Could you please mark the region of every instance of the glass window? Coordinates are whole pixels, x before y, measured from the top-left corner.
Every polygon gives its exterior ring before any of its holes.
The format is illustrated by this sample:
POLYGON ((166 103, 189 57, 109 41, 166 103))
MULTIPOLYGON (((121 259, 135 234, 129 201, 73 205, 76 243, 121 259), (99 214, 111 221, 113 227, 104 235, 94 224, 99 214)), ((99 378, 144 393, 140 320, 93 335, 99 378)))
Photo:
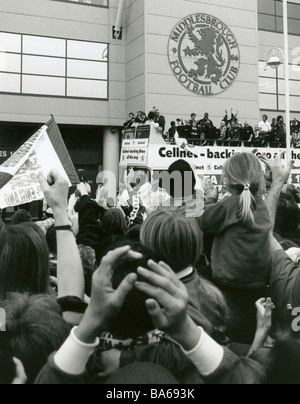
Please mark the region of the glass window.
POLYGON ((16 74, 0 73, 0 90, 1 92, 5 92, 20 93, 20 84, 21 76, 18 74, 16 74))
POLYGON ((81 59, 92 60, 103 61, 107 61, 107 44, 89 42, 75 41, 68 40, 67 47, 67 57, 70 58, 81 59))
POLYGON ((259 29, 264 30, 275 31, 276 29, 275 22, 276 24, 275 17, 273 16, 263 14, 259 14, 258 17, 258 23, 259 29))
MULTIPOLYGON (((300 81, 295 81, 291 80, 290 83, 290 94, 293 95, 300 95, 300 81)), ((285 81, 283 80, 279 80, 279 93, 281 94, 285 94, 285 81)))
POLYGON ((67 79, 67 96, 77 97, 90 98, 98 98, 98 99, 102 98, 106 99, 108 94, 107 93, 107 82, 105 81, 86 80, 72 79, 67 79))
POLYGON ((290 79, 295 80, 299 80, 300 82, 300 64, 298 65, 294 65, 290 66, 290 79))
MULTIPOLYGON (((258 0, 258 17, 259 29, 273 31, 281 33, 283 32, 283 4, 281 0, 258 0)), ((300 34, 299 28, 300 14, 300 2, 295 0, 290 0, 288 3, 288 7, 289 29, 290 34, 299 36, 300 34)))
POLYGON ((67 73, 68 77, 88 78, 95 79, 100 79, 107 80, 107 63, 101 62, 77 61, 79 60, 68 60, 68 66, 67 73))
POLYGON ((21 73, 21 57, 20 55, 5 53, 0 53, 0 71, 7 72, 17 73, 21 73))
MULTIPOLYGON (((299 8, 300 3, 296 1, 289 1, 288 4, 288 16, 289 18, 293 18, 300 19, 300 6, 299 8)), ((283 16, 283 5, 282 1, 278 1, 276 0, 276 12, 278 16, 283 16)))
POLYGON ((260 109, 264 109, 269 110, 267 109, 273 110, 277 110, 277 104, 276 95, 266 94, 260 94, 260 109))
POLYGON ((265 0, 261 1, 258 1, 258 12, 261 13, 274 14, 275 12, 275 4, 274 0, 265 0))
MULTIPOLYGON (((290 110, 293 111, 299 111, 300 109, 300 97, 291 96, 290 99, 290 110)), ((280 96, 279 99, 279 109, 281 110, 285 110, 286 106, 285 102, 286 104, 285 96, 280 96)))
POLYGON ((21 35, 17 34, 3 33, 2 31, 0 34, 0 51, 9 52, 13 52, 20 53, 21 51, 21 35))
POLYGON ((52 95, 65 96, 65 78, 43 77, 39 76, 23 75, 22 82, 22 92, 26 94, 47 95, 52 95))
POLYGON ((23 53, 38 55, 65 57, 66 53, 65 46, 66 48, 66 40, 62 39, 51 38, 45 37, 31 36, 23 35, 23 53))
POLYGON ((68 2, 81 4, 88 5, 103 7, 107 7, 108 5, 108 0, 54 0, 57 1, 68 2))
POLYGON ((67 97, 107 99, 108 95, 108 44, 35 36, 0 33, 0 63, 1 81, 0 92, 6 92, 67 97), (68 48, 68 56, 66 53, 68 48))
POLYGON ((32 74, 36 74, 56 76, 60 76, 65 77, 66 61, 65 59, 53 58, 45 57, 31 56, 23 55, 23 73, 32 74))
POLYGON ((260 78, 260 92, 263 93, 267 93, 276 94, 276 79, 266 78, 260 78))

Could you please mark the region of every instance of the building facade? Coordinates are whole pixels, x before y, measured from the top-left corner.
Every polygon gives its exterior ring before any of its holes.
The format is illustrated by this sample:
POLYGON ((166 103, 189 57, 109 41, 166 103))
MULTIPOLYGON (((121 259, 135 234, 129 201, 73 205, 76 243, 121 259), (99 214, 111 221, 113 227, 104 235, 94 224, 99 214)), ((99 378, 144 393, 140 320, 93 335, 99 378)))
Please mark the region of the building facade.
MULTIPOLYGON (((200 119, 206 111, 217 126, 227 110, 239 111, 240 120, 256 124, 262 113, 275 116, 284 112, 284 70, 265 70, 266 53, 275 46, 283 47, 282 28, 282 2, 275 0, 165 0, 126 0, 123 18, 121 38, 115 39, 113 32, 119 4, 119 0, 1 0, 0 12, 0 163, 53 114, 60 128, 76 168, 94 183, 99 169, 118 171, 120 138, 119 131, 130 112, 149 111, 155 106, 166 117, 167 125, 178 118, 187 119, 193 111, 200 119)), ((300 91, 300 52, 299 37, 300 1, 291 1, 289 5, 291 84, 291 106, 293 115, 300 119, 298 103, 300 91)))

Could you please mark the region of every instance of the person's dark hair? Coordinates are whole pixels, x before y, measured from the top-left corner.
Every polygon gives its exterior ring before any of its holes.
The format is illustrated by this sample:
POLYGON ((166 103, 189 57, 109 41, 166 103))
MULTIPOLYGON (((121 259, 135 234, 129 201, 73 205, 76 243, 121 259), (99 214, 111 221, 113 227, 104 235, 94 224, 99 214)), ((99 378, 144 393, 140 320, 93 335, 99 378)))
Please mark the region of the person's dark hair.
POLYGON ((134 226, 127 231, 125 235, 126 238, 131 240, 134 241, 138 242, 140 241, 140 237, 141 225, 137 225, 135 226, 134 226))
POLYGON ((51 253, 56 256, 57 254, 57 242, 55 225, 53 225, 47 230, 46 237, 47 244, 50 252, 51 253))
POLYGON ((296 187, 291 184, 288 184, 287 186, 286 193, 288 193, 292 195, 294 199, 297 204, 300 204, 300 195, 299 191, 296 187))
POLYGON ((282 122, 280 121, 284 122, 284 117, 280 115, 277 117, 277 123, 282 122))
POLYGON ((171 122, 171 127, 175 127, 176 126, 176 122, 174 121, 171 122))
POLYGON ((35 223, 26 223, 24 224, 7 227, 0 232, 0 297, 2 300, 7 292, 25 292, 39 294, 48 292, 49 272, 49 252, 44 234, 40 228, 35 223))
POLYGON ((296 384, 300 384, 300 342, 295 339, 285 339, 277 342, 271 352, 271 358, 270 365, 268 371, 268 384, 275 385, 296 384))
POLYGON ((268 116, 266 115, 261 116, 264 118, 266 118, 266 120, 268 120, 268 116))
POLYGON ((300 222, 300 210, 292 195, 289 193, 281 193, 278 203, 277 210, 275 225, 275 231, 284 237, 285 234, 289 232, 296 231, 300 222))
POLYGON ((42 368, 47 362, 48 356, 59 349, 69 335, 70 329, 69 325, 63 320, 60 308, 54 299, 47 296, 41 295, 31 296, 27 294, 18 294, 14 293, 8 295, 7 300, 0 302, 0 307, 4 308, 6 312, 6 332, 8 343, 12 352, 13 356, 18 358, 23 363, 28 380, 28 383, 32 384, 42 368))
POLYGON ((195 192, 196 179, 193 171, 189 163, 183 160, 179 160, 174 163, 168 168, 167 172, 161 173, 160 178, 159 187, 164 188, 169 195, 174 198, 180 198, 191 197, 195 192), (164 174, 166 174, 166 180, 164 180, 164 174))
POLYGON ((156 115, 155 116, 155 112, 153 110, 149 112, 148 117, 149 120, 154 120, 156 115))
MULTIPOLYGON (((105 237, 100 240, 97 244, 95 248, 96 258, 96 266, 98 267, 106 253, 111 247, 116 245, 120 242, 122 243, 122 241, 126 237, 118 235, 114 235, 114 236, 105 237)), ((125 244, 120 244, 122 246, 125 244)))
POLYGON ((22 209, 14 213, 14 214, 11 219, 11 225, 17 225, 22 223, 31 222, 33 221, 33 219, 31 215, 28 211, 22 209))
MULTIPOLYGON (((114 319, 110 320, 108 324, 108 331, 112 333, 115 337, 119 337, 123 339, 140 337, 144 335, 148 332, 155 329, 151 318, 147 310, 145 302, 150 297, 134 288, 127 297, 123 305, 121 310, 114 319)), ((112 246, 107 252, 123 245, 130 245, 132 250, 143 254, 143 258, 139 260, 127 259, 120 260, 114 270, 112 278, 112 285, 113 289, 117 289, 125 277, 131 273, 137 273, 137 268, 140 267, 148 268, 147 264, 150 259, 152 259, 151 254, 148 250, 139 243, 132 242, 129 240, 123 240, 118 245, 112 246)))
POLYGON ((102 229, 104 236, 123 235, 125 234, 128 228, 128 225, 125 217, 123 213, 118 209, 112 209, 108 211, 107 211, 103 217, 102 220, 102 229))

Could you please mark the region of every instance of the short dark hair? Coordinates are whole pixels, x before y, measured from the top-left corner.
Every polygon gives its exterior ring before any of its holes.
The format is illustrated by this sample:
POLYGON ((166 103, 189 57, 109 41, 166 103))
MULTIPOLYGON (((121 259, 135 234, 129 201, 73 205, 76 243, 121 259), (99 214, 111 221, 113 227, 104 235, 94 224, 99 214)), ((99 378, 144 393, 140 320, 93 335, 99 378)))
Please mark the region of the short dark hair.
POLYGON ((264 118, 264 116, 267 120, 268 118, 268 117, 265 113, 262 117, 264 118))
POLYGON ((284 193, 282 192, 278 201, 276 218, 275 227, 275 231, 280 234, 284 237, 286 233, 291 232, 297 230, 298 226, 300 223, 300 210, 296 202, 293 197, 290 193, 284 193))
POLYGON ((17 225, 22 223, 31 222, 33 219, 31 215, 27 210, 22 209, 16 212, 15 212, 11 219, 11 224, 13 225, 17 225))
POLYGON ((8 296, 7 300, 0 302, 0 307, 4 308, 6 313, 6 331, 8 342, 12 352, 13 356, 18 358, 23 363, 29 384, 32 384, 42 368, 47 362, 48 356, 59 349, 69 335, 70 327, 63 319, 60 308, 54 299, 44 295, 39 295, 31 296, 28 294, 21 294, 13 293, 8 296))
POLYGON ((177 160, 168 168, 167 172, 162 172, 160 176, 160 182, 159 186, 162 188, 165 188, 169 195, 173 197, 190 197, 194 194, 194 190, 196 183, 196 179, 193 171, 189 163, 183 160, 177 160), (169 183, 164 183, 163 179, 166 174, 170 174, 170 178, 175 173, 175 178, 171 179, 169 183), (191 182, 189 185, 187 182, 188 176, 184 173, 191 173, 191 182), (179 191, 181 191, 181 195, 179 195, 179 191))
POLYGON ((107 211, 104 215, 102 219, 102 230, 105 236, 122 235, 126 234, 125 233, 128 229, 128 225, 125 217, 123 213, 118 209, 112 209, 107 211))
POLYGON ((7 292, 26 292, 40 294, 48 292, 49 275, 49 252, 45 236, 40 228, 35 223, 26 223, 7 227, 0 232, 0 299, 4 299, 7 292))
POLYGON ((135 225, 126 232, 125 237, 130 240, 139 242, 140 241, 140 237, 141 225, 135 225))

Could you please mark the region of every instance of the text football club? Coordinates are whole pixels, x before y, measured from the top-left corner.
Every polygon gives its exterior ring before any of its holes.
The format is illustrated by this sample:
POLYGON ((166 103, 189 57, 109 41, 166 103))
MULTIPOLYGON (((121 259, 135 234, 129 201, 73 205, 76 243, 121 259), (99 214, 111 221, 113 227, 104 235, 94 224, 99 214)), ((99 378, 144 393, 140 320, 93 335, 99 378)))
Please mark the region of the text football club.
POLYGON ((169 62, 174 75, 181 84, 190 91, 199 95, 206 96, 211 96, 216 95, 228 89, 236 79, 239 71, 240 63, 240 55, 238 43, 233 33, 227 25, 217 18, 207 14, 200 13, 188 16, 183 19, 174 27, 169 40, 169 62))

